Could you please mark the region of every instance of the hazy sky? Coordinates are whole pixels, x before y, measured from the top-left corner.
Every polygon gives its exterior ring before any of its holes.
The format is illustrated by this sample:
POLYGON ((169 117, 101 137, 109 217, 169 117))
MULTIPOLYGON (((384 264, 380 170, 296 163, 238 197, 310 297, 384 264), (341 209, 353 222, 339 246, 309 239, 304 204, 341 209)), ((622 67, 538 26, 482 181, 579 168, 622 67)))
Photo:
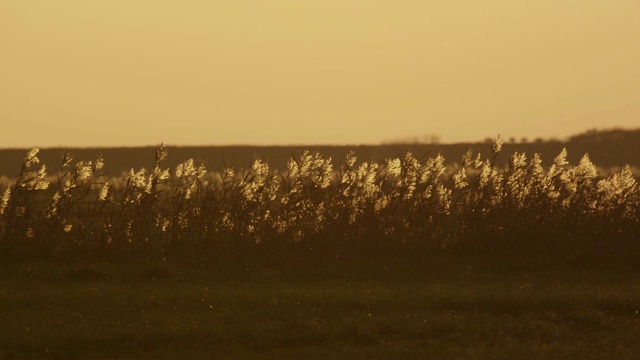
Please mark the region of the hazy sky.
POLYGON ((0 13, 0 147, 25 146, 69 146, 171 144, 227 144, 374 143, 406 137, 436 134, 444 141, 478 140, 500 133, 507 137, 567 136, 591 128, 640 127, 640 0, 181 0, 1 0, 0 13))

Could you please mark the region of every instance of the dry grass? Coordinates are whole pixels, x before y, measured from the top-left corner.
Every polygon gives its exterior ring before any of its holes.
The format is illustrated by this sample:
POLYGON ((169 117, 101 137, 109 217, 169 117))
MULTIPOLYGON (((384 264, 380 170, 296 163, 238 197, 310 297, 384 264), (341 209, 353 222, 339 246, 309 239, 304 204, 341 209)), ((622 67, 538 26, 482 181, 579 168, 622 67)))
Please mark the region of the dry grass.
POLYGON ((122 178, 107 178, 102 172, 103 160, 73 162, 73 156, 66 152, 54 177, 47 175, 47 168, 39 162, 37 149, 30 151, 25 158, 18 178, 0 189, 0 248, 4 254, 32 256, 67 256, 75 254, 107 256, 118 254, 155 254, 164 256, 186 252, 258 249, 305 248, 332 253, 369 253, 418 249, 433 252, 447 251, 462 254, 504 253, 526 255, 552 253, 573 261, 606 258, 632 262, 638 257, 640 229, 640 191, 636 176, 628 166, 607 177, 602 177, 586 154, 577 165, 569 165, 565 150, 548 166, 543 166, 539 155, 511 154, 507 166, 497 167, 496 159, 502 152, 502 139, 496 138, 490 159, 468 152, 461 161, 447 165, 443 156, 417 160, 411 153, 379 163, 371 161, 357 165, 353 152, 338 166, 318 153, 307 152, 291 157, 286 169, 272 170, 267 163, 256 160, 246 172, 228 168, 213 174, 190 159, 171 169, 162 166, 169 152, 163 145, 157 148, 154 169, 133 169, 122 178))

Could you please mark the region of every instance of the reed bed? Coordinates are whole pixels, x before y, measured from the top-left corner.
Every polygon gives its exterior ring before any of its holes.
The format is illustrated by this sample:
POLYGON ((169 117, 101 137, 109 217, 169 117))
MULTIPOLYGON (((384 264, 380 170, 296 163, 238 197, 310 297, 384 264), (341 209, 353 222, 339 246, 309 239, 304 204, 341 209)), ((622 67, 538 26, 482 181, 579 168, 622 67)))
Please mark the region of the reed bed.
POLYGON ((640 256, 640 188, 637 175, 628 165, 610 176, 602 176, 586 154, 578 164, 569 165, 565 149, 547 166, 543 165, 539 154, 510 153, 507 165, 496 166, 496 157, 501 156, 503 140, 499 137, 492 143, 492 156, 486 159, 470 151, 459 161, 447 164, 442 156, 418 159, 410 153, 378 163, 373 161, 359 162, 352 152, 338 166, 318 152, 305 152, 291 156, 286 169, 273 169, 265 162, 257 159, 248 170, 228 168, 213 173, 190 159, 171 169, 163 166, 169 152, 163 144, 156 148, 154 169, 134 169, 119 178, 101 172, 104 160, 74 162, 71 152, 63 153, 54 175, 48 175, 46 166, 39 161, 37 147, 26 154, 18 178, 0 181, 0 250, 4 255, 53 256, 109 256, 147 254, 166 256, 183 252, 240 252, 255 249, 303 249, 331 253, 375 253, 397 251, 449 252, 463 255, 502 254, 538 255, 551 254, 576 261, 606 259, 636 261, 640 256))

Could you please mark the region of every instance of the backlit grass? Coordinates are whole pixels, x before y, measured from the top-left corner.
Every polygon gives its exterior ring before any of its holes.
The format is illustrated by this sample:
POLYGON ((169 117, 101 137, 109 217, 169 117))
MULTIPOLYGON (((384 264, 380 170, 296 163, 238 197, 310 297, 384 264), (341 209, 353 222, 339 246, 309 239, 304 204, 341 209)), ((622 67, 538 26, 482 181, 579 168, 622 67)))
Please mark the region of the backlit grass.
POLYGON ((173 169, 162 166, 169 152, 163 145, 156 149, 154 169, 131 169, 126 177, 112 178, 102 172, 103 160, 73 162, 71 153, 63 154, 55 176, 47 175, 47 168, 37 159, 38 148, 28 152, 16 181, 0 190, 0 250, 5 254, 41 257, 78 256, 137 256, 141 254, 162 254, 169 256, 184 251, 245 251, 249 249, 309 248, 331 253, 370 253, 413 248, 438 252, 464 253, 473 255, 490 253, 555 254, 574 261, 596 261, 602 258, 635 262, 640 254, 640 186, 632 169, 627 166, 611 176, 601 177, 586 153, 577 165, 568 164, 566 151, 562 151, 551 164, 544 166, 539 155, 510 154, 507 167, 498 167, 495 161, 502 151, 502 139, 498 137, 492 147, 492 156, 486 159, 469 151, 460 161, 446 165, 443 156, 417 160, 411 153, 379 163, 371 161, 358 164, 353 152, 339 165, 317 153, 293 154, 286 169, 273 169, 265 162, 257 159, 248 170, 228 168, 213 173, 190 158, 173 169))

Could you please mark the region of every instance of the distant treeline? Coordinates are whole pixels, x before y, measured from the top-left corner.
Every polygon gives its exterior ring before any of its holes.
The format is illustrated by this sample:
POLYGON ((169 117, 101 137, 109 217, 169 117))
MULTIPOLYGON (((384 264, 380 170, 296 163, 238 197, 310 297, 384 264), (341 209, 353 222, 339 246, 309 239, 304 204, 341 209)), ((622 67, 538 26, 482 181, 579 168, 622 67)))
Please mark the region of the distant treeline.
MULTIPOLYGON (((359 160, 381 162, 386 158, 399 157, 407 150, 419 157, 423 156, 432 157, 440 154, 449 162, 458 162, 469 149, 487 158, 491 153, 491 142, 477 142, 475 143, 441 144, 426 144, 414 143, 377 145, 315 146, 250 146, 246 145, 234 146, 192 146, 178 147, 169 145, 173 156, 166 162, 169 167, 174 168, 181 160, 192 158, 198 163, 202 163, 209 170, 218 171, 230 166, 237 169, 249 168, 255 159, 260 159, 269 163, 273 168, 285 169, 290 156, 298 156, 305 150, 317 151, 338 162, 343 161, 350 151, 354 151, 359 160)), ((548 165, 565 147, 568 152, 568 160, 574 164, 587 152, 593 162, 603 168, 619 168, 627 164, 633 167, 640 167, 640 129, 632 130, 615 129, 600 131, 593 130, 562 140, 538 140, 533 142, 505 143, 503 153, 510 154, 514 152, 525 153, 530 156, 539 152, 542 160, 548 165)), ((155 146, 127 148, 72 148, 75 160, 93 161, 99 153, 103 156, 105 163, 105 171, 112 176, 117 176, 134 168, 153 168, 155 146)), ((25 152, 30 149, 0 149, 0 176, 15 177, 20 170, 25 152)), ((39 154, 40 159, 49 166, 49 173, 57 172, 55 165, 59 160, 65 148, 42 148, 39 154)), ((497 164, 507 163, 508 156, 497 159, 497 164)))

